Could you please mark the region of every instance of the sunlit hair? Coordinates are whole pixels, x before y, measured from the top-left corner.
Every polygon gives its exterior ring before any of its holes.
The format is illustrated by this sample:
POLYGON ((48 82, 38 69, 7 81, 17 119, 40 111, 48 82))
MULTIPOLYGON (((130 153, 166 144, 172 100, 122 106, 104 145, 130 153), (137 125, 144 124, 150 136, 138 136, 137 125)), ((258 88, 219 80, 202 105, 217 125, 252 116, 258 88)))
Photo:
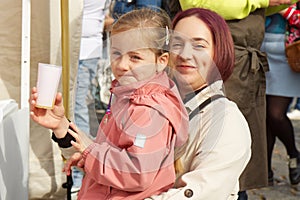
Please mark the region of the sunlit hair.
MULTIPOLYGON (((213 60, 218 68, 221 75, 223 81, 226 81, 232 73, 234 66, 234 47, 232 37, 228 26, 223 18, 216 13, 207 9, 199 8, 192 8, 187 10, 179 12, 174 18, 172 24, 173 30, 179 21, 187 17, 195 16, 206 24, 210 31, 211 32, 214 45, 214 55, 213 60)), ((197 27, 200 28, 202 27, 197 27)))
POLYGON ((143 9, 134 10, 127 13, 123 15, 113 24, 111 32, 111 36, 127 31, 132 30, 137 31, 142 34, 143 39, 148 45, 156 55, 160 55, 168 50, 168 41, 167 43, 168 37, 167 31, 171 28, 171 21, 169 17, 165 11, 161 10, 155 10, 148 8, 141 8, 143 9))

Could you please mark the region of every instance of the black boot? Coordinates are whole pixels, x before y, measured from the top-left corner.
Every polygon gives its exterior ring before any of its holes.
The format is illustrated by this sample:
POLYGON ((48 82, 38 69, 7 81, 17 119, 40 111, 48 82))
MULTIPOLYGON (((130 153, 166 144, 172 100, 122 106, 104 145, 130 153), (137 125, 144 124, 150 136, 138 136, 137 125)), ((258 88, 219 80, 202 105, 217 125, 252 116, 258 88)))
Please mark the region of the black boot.
POLYGON ((248 200, 248 196, 246 192, 247 191, 239 191, 238 194, 238 199, 236 200, 248 200))
POLYGON ((274 184, 274 174, 272 170, 271 170, 269 171, 268 172, 268 186, 273 186, 274 184))
POLYGON ((298 158, 293 158, 289 159, 289 176, 291 184, 294 185, 298 184, 300 181, 300 156, 296 157, 298 158))

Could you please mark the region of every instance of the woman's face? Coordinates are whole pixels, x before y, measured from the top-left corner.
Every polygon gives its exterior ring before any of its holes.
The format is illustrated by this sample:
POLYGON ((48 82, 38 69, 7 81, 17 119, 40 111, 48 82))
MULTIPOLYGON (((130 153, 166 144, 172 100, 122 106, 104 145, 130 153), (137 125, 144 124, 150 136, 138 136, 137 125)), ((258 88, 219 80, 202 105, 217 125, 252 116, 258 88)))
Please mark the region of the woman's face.
POLYGON ((194 90, 200 89, 202 87, 207 84, 207 77, 211 68, 213 60, 213 41, 211 32, 203 21, 194 16, 181 19, 176 25, 174 29, 174 33, 172 37, 170 49, 171 57, 171 62, 174 69, 179 73, 175 73, 175 76, 181 76, 175 79, 185 82, 183 85, 188 85, 194 90))

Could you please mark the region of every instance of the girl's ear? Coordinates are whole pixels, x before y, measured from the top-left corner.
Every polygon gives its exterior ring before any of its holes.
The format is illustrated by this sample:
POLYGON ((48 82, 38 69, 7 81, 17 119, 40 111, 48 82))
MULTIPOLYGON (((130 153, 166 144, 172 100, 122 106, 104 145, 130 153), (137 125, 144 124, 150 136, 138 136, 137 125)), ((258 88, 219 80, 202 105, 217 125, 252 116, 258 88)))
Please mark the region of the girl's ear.
POLYGON ((164 53, 158 57, 157 62, 157 70, 158 72, 163 71, 166 66, 168 65, 169 57, 169 53, 166 52, 164 53))

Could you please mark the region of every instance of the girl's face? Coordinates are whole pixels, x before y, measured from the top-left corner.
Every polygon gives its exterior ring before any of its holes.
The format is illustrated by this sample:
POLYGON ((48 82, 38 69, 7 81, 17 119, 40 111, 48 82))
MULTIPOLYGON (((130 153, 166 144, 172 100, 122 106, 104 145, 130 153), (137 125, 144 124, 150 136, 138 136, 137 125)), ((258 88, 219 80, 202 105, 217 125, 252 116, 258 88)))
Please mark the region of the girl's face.
POLYGON ((139 37, 130 36, 126 37, 126 34, 121 37, 112 37, 111 42, 111 66, 114 76, 118 81, 122 85, 126 85, 140 81, 145 80, 155 75, 157 72, 162 70, 161 68, 166 66, 168 61, 168 54, 163 54, 162 56, 158 56, 150 49, 145 46, 142 41, 137 38, 139 37), (134 44, 131 42, 134 41, 134 44))
POLYGON ((182 80, 190 87, 194 90, 200 89, 202 87, 207 84, 207 78, 210 70, 213 63, 213 41, 211 32, 203 21, 194 16, 181 19, 177 24, 174 29, 174 34, 171 41, 171 61, 175 70, 179 73, 180 77, 178 80, 182 80))

